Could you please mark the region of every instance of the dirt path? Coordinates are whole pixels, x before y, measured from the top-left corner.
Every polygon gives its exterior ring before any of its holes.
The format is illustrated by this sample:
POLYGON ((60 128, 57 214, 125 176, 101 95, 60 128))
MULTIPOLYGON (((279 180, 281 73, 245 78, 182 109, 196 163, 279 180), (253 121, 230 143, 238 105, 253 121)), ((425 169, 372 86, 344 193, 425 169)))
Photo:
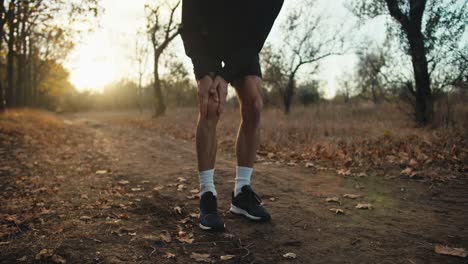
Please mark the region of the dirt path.
MULTIPOLYGON (((9 263, 15 261, 34 262, 36 257, 44 261, 53 261, 52 255, 60 256, 70 263, 194 263, 192 252, 210 255, 210 261, 228 263, 468 263, 467 259, 434 254, 434 244, 440 244, 468 248, 468 208, 467 183, 458 183, 432 186, 425 182, 373 175, 362 177, 344 177, 331 171, 271 164, 257 164, 252 183, 273 215, 273 222, 268 224, 255 224, 229 214, 230 193, 233 187, 235 159, 231 153, 219 153, 216 178, 220 206, 227 228, 225 234, 210 234, 199 230, 195 217, 199 200, 187 198, 193 195, 189 190, 198 189, 193 142, 184 142, 150 129, 131 127, 119 121, 126 116, 111 114, 78 114, 61 116, 65 126, 82 133, 91 146, 65 141, 60 148, 40 151, 54 161, 47 166, 53 167, 46 177, 62 180, 53 200, 43 197, 48 203, 57 204, 55 213, 44 214, 43 223, 32 229, 23 228, 23 233, 12 236, 0 246, 0 262, 9 263), (355 209, 357 203, 371 203, 373 210, 355 209), (290 251, 296 254, 297 259, 287 259, 282 256, 290 251), (341 208, 345 214, 334 214, 330 208, 341 208), (235 255, 231 260, 221 261, 220 256, 235 255), (329 197, 339 197, 339 202, 325 202, 329 197), (344 198, 344 194, 360 195, 357 199, 344 198), (48 249, 49 253, 38 254, 41 249, 48 249), (25 249, 25 241, 29 241, 31 248, 25 249), (175 258, 170 258, 169 253, 175 254, 175 258)), ((45 158, 39 155, 36 160, 45 158)))

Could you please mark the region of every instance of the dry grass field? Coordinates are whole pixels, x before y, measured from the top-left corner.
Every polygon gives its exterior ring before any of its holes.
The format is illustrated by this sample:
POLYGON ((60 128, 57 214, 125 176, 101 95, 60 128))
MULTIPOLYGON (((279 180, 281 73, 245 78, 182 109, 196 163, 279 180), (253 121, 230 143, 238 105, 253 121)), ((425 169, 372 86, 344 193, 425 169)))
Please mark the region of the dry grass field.
MULTIPOLYGON (((468 149, 468 107, 462 104, 455 107, 453 117, 454 125, 446 128, 442 116, 437 118, 439 124, 435 127, 426 129, 416 128, 409 116, 405 114, 396 105, 384 104, 376 106, 372 104, 323 104, 316 106, 295 108, 288 117, 279 109, 267 109, 263 111, 261 131, 261 145, 258 155, 258 162, 279 162, 293 166, 298 165, 312 165, 332 167, 347 174, 349 169, 361 172, 371 168, 404 169, 411 166, 411 172, 406 171, 407 175, 433 177, 443 181, 444 175, 448 177, 464 175, 467 169, 468 149)), ((160 130, 177 139, 194 140, 197 109, 185 108, 187 109, 174 109, 165 116, 156 120, 149 120, 145 117, 128 120, 133 125, 160 130)), ((240 120, 238 110, 232 108, 227 110, 220 122, 218 130, 218 139, 221 147, 232 151, 235 145, 235 138, 240 120)))

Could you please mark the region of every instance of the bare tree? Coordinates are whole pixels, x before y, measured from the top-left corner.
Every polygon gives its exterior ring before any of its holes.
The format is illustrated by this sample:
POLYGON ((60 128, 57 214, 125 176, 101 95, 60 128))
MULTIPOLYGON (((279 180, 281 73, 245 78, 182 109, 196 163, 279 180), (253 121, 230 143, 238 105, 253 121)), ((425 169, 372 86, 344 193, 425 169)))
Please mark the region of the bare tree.
POLYGON ((394 31, 391 23, 388 27, 390 33, 398 40, 405 51, 411 58, 415 86, 408 84, 409 92, 415 97, 414 108, 415 121, 422 126, 428 125, 432 122, 434 114, 433 103, 434 105, 433 91, 431 87, 431 75, 451 52, 461 39, 465 31, 468 14, 466 8, 468 4, 466 1, 452 0, 441 1, 437 0, 355 0, 353 10, 360 18, 372 18, 381 15, 389 15, 398 26, 398 30, 394 31))
MULTIPOLYGON (((0 53, 3 53, 3 43, 5 36, 5 26, 7 18, 6 8, 5 7, 5 2, 4 0, 0 0, 0 53)), ((4 110, 5 108, 5 102, 3 84, 0 79, 0 112, 4 110)))
POLYGON ((7 18, 8 33, 7 36, 7 64, 6 68, 7 74, 6 72, 7 78, 7 88, 5 93, 6 95, 6 108, 14 107, 16 103, 15 100, 14 66, 15 48, 14 50, 15 40, 15 32, 18 24, 15 18, 17 11, 17 6, 15 0, 11 0, 8 4, 8 10, 6 14, 7 18))
POLYGON ((357 52, 358 58, 356 77, 356 81, 360 91, 360 95, 364 97, 369 97, 369 93, 372 100, 375 104, 379 103, 384 96, 384 77, 382 73, 382 69, 386 64, 385 53, 381 50, 365 50, 363 49, 357 52))
POLYGON ((159 3, 156 6, 146 5, 147 17, 147 25, 148 33, 150 37, 152 45, 154 62, 154 87, 153 85, 154 93, 154 117, 162 116, 165 113, 166 107, 163 96, 159 71, 159 67, 161 56, 173 39, 174 40, 179 34, 179 26, 175 19, 175 13, 182 1, 178 0, 173 5, 167 2, 159 3), (167 19, 162 19, 161 10, 164 8, 169 9, 169 15, 167 19))
POLYGON ((133 57, 132 59, 136 66, 137 72, 137 93, 136 104, 140 111, 142 110, 141 98, 142 96, 142 85, 143 79, 146 73, 146 68, 148 60, 148 52, 149 54, 148 45, 146 39, 142 38, 142 34, 138 33, 135 39, 136 39, 135 44, 133 57))
POLYGON ((343 99, 345 103, 349 103, 351 97, 355 91, 355 81, 353 80, 354 76, 354 74, 349 73, 345 73, 337 79, 338 85, 337 96, 343 97, 343 99))
POLYGON ((298 72, 307 65, 311 66, 310 73, 313 74, 318 68, 318 62, 327 57, 341 54, 343 49, 343 39, 340 31, 331 31, 323 18, 315 7, 315 1, 307 1, 307 2, 293 10, 288 14, 286 22, 282 27, 283 35, 286 36, 283 42, 279 44, 280 48, 274 49, 266 49, 265 54, 266 72, 272 71, 279 75, 277 81, 286 80, 285 86, 277 87, 280 91, 283 101, 285 114, 289 114, 293 98, 296 88, 296 80, 298 72))

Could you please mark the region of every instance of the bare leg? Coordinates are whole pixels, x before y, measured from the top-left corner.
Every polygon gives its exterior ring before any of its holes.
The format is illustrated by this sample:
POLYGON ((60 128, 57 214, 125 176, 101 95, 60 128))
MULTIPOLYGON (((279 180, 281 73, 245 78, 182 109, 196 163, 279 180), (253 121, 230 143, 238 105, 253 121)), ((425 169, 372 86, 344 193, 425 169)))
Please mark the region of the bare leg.
POLYGON ((241 122, 238 133, 236 147, 237 162, 239 166, 252 168, 256 157, 256 153, 259 143, 259 133, 260 117, 263 104, 261 94, 261 79, 257 76, 247 76, 233 83, 237 92, 240 108, 241 118, 241 122))
POLYGON ((215 102, 211 96, 208 102, 208 108, 206 116, 203 118, 199 117, 197 126, 196 135, 196 146, 198 163, 198 167, 199 171, 204 171, 213 169, 215 164, 217 146, 216 131, 217 124, 219 119, 217 111, 218 111, 218 102, 215 102))

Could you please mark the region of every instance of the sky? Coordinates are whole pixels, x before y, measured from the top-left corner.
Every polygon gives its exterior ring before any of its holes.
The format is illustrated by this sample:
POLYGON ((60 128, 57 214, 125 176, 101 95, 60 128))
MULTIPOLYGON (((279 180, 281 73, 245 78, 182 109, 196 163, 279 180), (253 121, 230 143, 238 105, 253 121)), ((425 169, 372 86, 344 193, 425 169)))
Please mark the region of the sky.
MULTIPOLYGON (((121 79, 132 79, 136 77, 136 68, 131 59, 136 41, 138 30, 145 29, 145 14, 144 7, 147 0, 102 0, 101 5, 104 9, 99 21, 100 26, 95 30, 80 37, 75 48, 65 62, 65 66, 70 72, 70 81, 80 91, 90 90, 95 91, 102 91, 106 85, 121 79)), ((343 73, 352 71, 357 61, 351 50, 348 54, 327 58, 320 63, 320 72, 314 77, 322 81, 323 85, 322 89, 326 97, 330 98, 334 96, 338 87, 337 80, 343 73)), ((324 16, 340 29, 348 29, 355 24, 356 20, 343 4, 348 0, 317 0, 318 8, 324 16)), ((377 20, 369 23, 354 32, 353 36, 362 39, 374 40, 378 42, 383 41, 385 34, 384 20, 377 20)), ((274 26, 267 42, 274 45, 281 42, 283 37, 280 33, 280 24, 285 18, 289 10, 295 5, 300 4, 302 0, 287 0, 274 26)), ((191 63, 184 53, 180 37, 173 42, 171 49, 186 66, 191 70, 191 63)), ((152 69, 150 57, 147 65, 149 77, 152 69)), ((305 79, 304 73, 299 79, 305 79)))

